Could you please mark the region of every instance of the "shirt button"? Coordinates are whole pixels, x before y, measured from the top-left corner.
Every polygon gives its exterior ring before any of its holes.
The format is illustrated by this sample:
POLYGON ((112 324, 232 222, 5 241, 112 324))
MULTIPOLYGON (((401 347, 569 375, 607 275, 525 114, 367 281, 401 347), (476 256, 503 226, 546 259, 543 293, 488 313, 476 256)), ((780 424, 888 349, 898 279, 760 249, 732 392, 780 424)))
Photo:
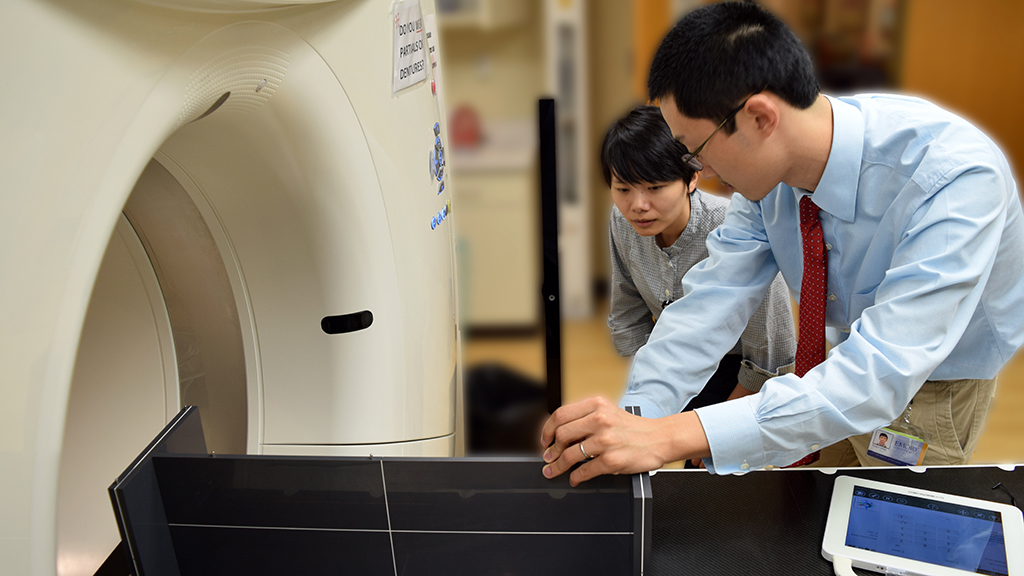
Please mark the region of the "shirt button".
POLYGON ((830 301, 834 302, 838 299, 837 298, 834 293, 832 294, 830 294, 828 298, 829 298, 830 301))
POLYGON ((830 243, 826 243, 825 246, 825 247, 827 251, 831 251, 832 250, 832 246, 830 243))
POLYGON ((811 445, 811 450, 818 450, 819 448, 819 444, 815 444, 811 445))
POLYGON ((746 462, 744 462, 740 467, 740 469, 745 470, 749 469, 749 464, 746 462))

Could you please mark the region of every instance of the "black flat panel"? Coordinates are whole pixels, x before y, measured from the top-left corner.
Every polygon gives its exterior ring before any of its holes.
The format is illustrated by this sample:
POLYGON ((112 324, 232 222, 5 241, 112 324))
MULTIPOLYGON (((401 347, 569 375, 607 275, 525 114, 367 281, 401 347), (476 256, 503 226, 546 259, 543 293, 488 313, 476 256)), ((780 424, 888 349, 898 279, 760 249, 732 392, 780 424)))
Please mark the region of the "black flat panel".
POLYGON ((388 527, 380 461, 364 459, 316 458, 249 456, 183 457, 168 456, 153 458, 162 493, 168 522, 174 524, 384 530, 388 527))
POLYGON ((206 449, 199 413, 195 407, 185 407, 140 454, 109 488, 109 492, 123 543, 126 543, 127 563, 134 576, 178 576, 178 570, 152 461, 154 455, 171 453, 204 454, 206 449))
POLYGON ((604 535, 474 534, 402 533, 396 532, 394 537, 397 572, 398 576, 555 576, 581 575, 594 576, 622 576, 632 574, 632 535, 604 535))
MULTIPOLYGON (((833 478, 821 474, 806 478, 786 472, 752 473, 745 476, 715 476, 703 471, 660 472, 651 478, 654 500, 651 575, 681 574, 702 575, 771 573, 785 558, 786 574, 812 574, 791 567, 812 565, 815 558, 825 562, 820 556, 820 535, 814 540, 804 535, 819 521, 814 509, 824 508, 821 518, 827 513, 828 500, 815 497, 820 492, 814 484, 827 484, 830 492, 833 478)), ((831 575, 831 563, 827 567, 831 575)))
POLYGON ((131 556, 126 552, 123 540, 114 549, 93 575, 94 576, 130 576, 132 572, 127 563, 128 559, 131 556))
MULTIPOLYGON (((651 538, 653 522, 653 501, 650 477, 647 473, 632 475, 633 491, 633 527, 634 531, 633 540, 633 574, 639 576, 645 572, 650 564, 651 546, 651 538)), ((638 412, 639 408, 634 407, 638 412)))
POLYGON ((540 458, 511 460, 487 459, 389 459, 384 462, 390 514, 393 530, 513 531, 520 532, 633 532, 632 476, 601 476, 574 488, 568 484, 568 474, 549 480, 541 475, 543 463, 540 458))
POLYGON ((342 575, 375 576, 394 576, 394 567, 390 539, 386 532, 307 531, 300 530, 241 529, 171 526, 171 532, 182 576, 338 576, 342 575))
POLYGON ((651 478, 653 493, 653 531, 650 572, 653 576, 682 574, 701 575, 775 573, 782 566, 788 574, 832 576, 833 565, 821 557, 820 551, 835 476, 845 475, 1010 504, 1009 496, 1001 490, 991 490, 1000 481, 1015 495, 1024 494, 1024 470, 1006 472, 994 467, 950 467, 928 469, 924 474, 898 468, 843 469, 831 476, 816 470, 781 470, 753 472, 742 476, 715 476, 703 471, 661 472, 651 478))

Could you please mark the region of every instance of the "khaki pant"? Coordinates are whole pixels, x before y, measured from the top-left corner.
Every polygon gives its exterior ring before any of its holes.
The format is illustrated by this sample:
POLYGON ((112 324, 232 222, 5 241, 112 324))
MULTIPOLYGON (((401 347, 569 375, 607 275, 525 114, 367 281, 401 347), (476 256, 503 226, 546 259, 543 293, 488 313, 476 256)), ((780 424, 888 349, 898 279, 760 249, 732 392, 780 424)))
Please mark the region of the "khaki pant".
MULTIPOLYGON (((931 441, 926 451, 922 465, 926 466, 943 465, 964 465, 970 462, 988 413, 995 390, 995 380, 966 380, 927 381, 914 397, 910 417, 911 424, 930 433, 931 441)), ((867 433, 846 439, 821 450, 820 459, 808 467, 886 466, 890 464, 867 455, 867 449, 873 433, 867 433)), ((903 414, 894 422, 902 422, 903 414)))

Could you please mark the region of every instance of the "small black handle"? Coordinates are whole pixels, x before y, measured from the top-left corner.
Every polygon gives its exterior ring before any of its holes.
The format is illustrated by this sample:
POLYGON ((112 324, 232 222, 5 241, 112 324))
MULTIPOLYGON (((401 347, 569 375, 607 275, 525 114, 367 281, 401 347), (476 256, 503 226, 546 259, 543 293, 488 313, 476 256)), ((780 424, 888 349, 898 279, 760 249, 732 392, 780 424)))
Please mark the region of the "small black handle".
POLYGON ((372 324, 373 316, 369 310, 354 313, 324 317, 321 322, 321 327, 324 332, 328 334, 337 334, 353 332, 367 328, 372 324))

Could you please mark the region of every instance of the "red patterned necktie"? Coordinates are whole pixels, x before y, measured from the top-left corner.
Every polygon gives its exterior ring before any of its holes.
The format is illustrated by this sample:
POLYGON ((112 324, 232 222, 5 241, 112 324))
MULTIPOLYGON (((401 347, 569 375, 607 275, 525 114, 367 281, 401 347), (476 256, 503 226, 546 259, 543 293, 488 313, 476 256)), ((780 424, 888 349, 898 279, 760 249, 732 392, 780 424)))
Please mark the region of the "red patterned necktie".
MULTIPOLYGON (((814 204, 809 195, 800 199, 800 222, 803 251, 803 273, 800 294, 799 319, 798 324, 799 335, 795 366, 795 374, 801 377, 825 359, 824 323, 826 303, 828 257, 824 244, 821 223, 818 215, 820 208, 814 204)), ((812 463, 819 459, 819 452, 815 452, 789 466, 800 466, 812 463)))
POLYGON ((795 372, 800 378, 825 359, 824 325, 827 283, 827 253, 825 249, 821 224, 818 215, 820 209, 815 205, 809 196, 804 196, 800 202, 800 220, 803 250, 803 273, 800 291, 799 322, 799 339, 796 355, 795 372))

